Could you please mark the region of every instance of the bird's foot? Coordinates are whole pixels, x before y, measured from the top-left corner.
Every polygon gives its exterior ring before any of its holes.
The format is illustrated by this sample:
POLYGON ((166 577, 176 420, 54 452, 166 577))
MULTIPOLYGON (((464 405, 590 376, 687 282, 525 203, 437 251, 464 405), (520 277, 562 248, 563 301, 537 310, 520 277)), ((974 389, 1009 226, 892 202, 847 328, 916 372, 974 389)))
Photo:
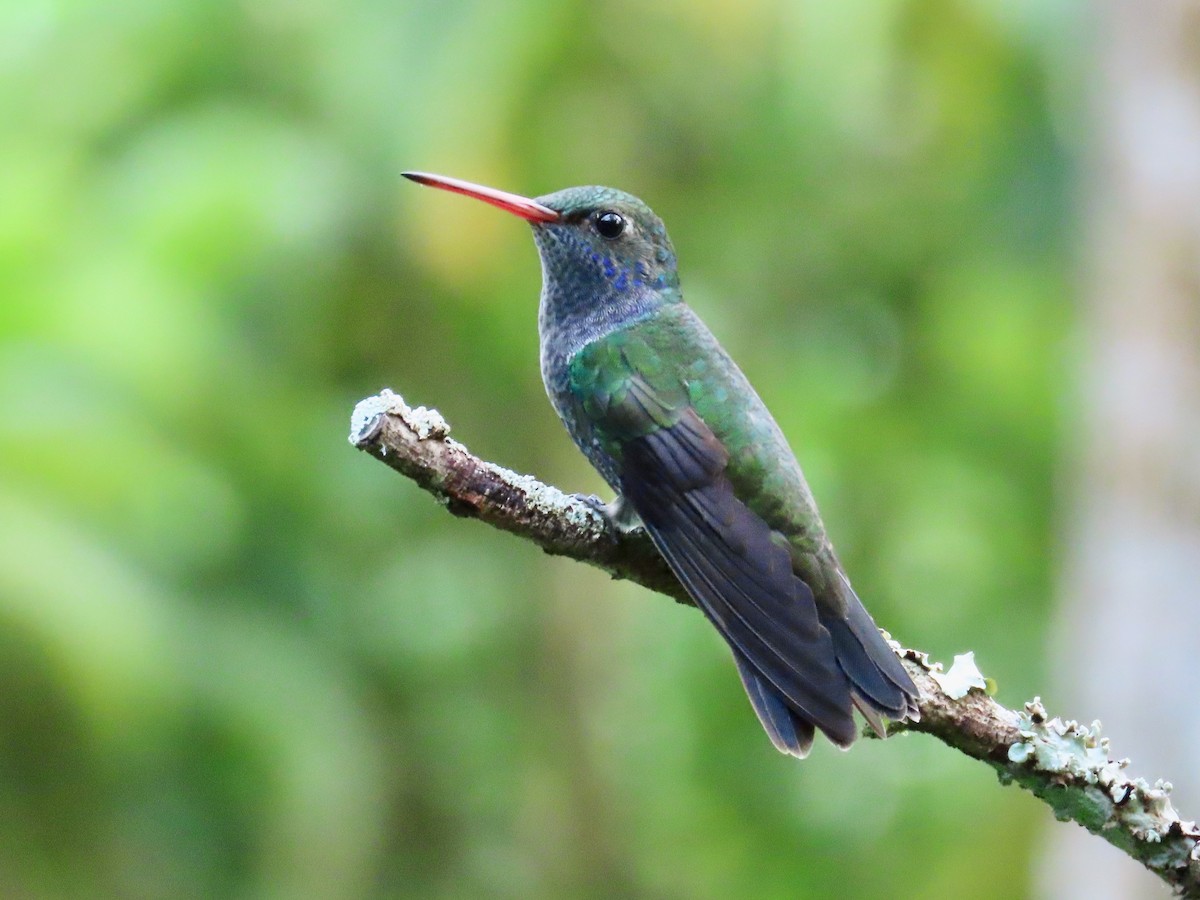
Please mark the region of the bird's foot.
POLYGON ((619 496, 609 503, 605 503, 601 498, 594 494, 575 493, 570 496, 599 512, 619 533, 629 533, 642 527, 641 520, 631 506, 625 502, 623 497, 619 496))
POLYGON ((607 516, 607 509, 608 505, 598 496, 594 494, 573 493, 568 496, 607 516))

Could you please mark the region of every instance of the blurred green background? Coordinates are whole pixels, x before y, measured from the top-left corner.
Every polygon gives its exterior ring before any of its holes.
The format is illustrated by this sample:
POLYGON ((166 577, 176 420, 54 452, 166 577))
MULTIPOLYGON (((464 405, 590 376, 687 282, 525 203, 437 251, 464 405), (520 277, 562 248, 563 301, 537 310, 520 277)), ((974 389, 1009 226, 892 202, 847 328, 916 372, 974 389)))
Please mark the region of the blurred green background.
POLYGON ((667 222, 679 254, 685 294, 748 373, 794 443, 844 562, 876 618, 902 640, 944 658, 971 648, 1010 706, 1043 689, 1052 572, 1054 478, 1069 387, 1078 110, 1075 21, 1059 5, 958 0, 683 2, 276 0, 125 0, 117 4, 23 0, 0 8, 0 896, 19 897, 728 897, 1025 896, 1045 808, 926 736, 863 743, 846 755, 821 742, 802 765, 776 754, 758 726, 721 642, 696 612, 445 512, 427 496, 345 442, 353 402, 390 385, 411 403, 437 406, 475 453, 575 491, 604 491, 545 402, 537 365, 538 261, 526 227, 495 210, 403 182, 401 169, 438 171, 533 195, 580 183, 613 184, 644 197, 667 222))

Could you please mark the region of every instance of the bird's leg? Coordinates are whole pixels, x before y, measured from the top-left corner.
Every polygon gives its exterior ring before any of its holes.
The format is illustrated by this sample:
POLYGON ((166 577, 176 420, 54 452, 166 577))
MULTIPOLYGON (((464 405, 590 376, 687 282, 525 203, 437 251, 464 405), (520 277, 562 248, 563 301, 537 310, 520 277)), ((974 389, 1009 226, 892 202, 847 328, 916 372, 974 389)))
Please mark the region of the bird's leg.
POLYGON ((594 494, 585 494, 575 493, 573 497, 599 512, 616 530, 622 533, 629 533, 643 526, 634 508, 619 495, 609 503, 605 503, 601 498, 594 494))
POLYGON ((642 527, 642 521, 632 505, 628 503, 622 495, 617 495, 612 502, 606 505, 605 510, 606 515, 621 533, 628 533, 642 527))

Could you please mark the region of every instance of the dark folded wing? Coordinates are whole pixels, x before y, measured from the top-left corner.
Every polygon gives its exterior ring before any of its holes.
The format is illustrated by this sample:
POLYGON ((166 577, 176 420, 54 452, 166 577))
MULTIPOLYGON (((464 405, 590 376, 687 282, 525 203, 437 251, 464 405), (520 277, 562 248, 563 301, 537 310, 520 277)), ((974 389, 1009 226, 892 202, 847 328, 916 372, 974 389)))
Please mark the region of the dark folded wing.
POLYGON ((812 723, 791 711, 783 697, 761 678, 755 669, 735 648, 733 655, 746 692, 759 719, 775 747, 780 751, 802 759, 808 755, 812 745, 815 729, 812 723))
MULTIPOLYGON (((775 540, 768 524, 738 499, 725 472, 727 453, 708 427, 690 407, 674 411, 675 422, 623 442, 620 490, 638 513, 656 545, 685 587, 732 647, 752 702, 773 740, 789 752, 803 752, 807 745, 803 723, 815 724, 838 744, 849 745, 856 735, 849 684, 838 662, 831 636, 819 620, 811 589, 792 571, 790 554, 775 540), (798 733, 790 734, 780 714, 780 701, 802 721, 798 733), (770 688, 781 696, 772 698, 770 688)), ((636 380, 625 399, 630 404, 652 403, 636 380)))

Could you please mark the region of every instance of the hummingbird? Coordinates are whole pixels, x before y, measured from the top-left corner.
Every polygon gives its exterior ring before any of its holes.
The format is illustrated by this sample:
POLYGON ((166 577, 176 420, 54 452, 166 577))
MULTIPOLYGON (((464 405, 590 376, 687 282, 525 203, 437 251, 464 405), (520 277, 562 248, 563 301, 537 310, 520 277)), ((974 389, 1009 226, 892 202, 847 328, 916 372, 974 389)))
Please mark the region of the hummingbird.
POLYGON ((801 758, 808 754, 817 728, 839 748, 847 749, 857 736, 856 708, 880 737, 886 734, 882 718, 918 720, 918 690, 852 588, 822 524, 815 501, 786 438, 749 381, 682 297, 675 251, 661 219, 639 198, 606 186, 572 187, 533 199, 441 175, 404 172, 414 182, 479 199, 521 217, 531 225, 544 276, 538 315, 541 373, 550 401, 577 446, 617 494, 612 505, 592 498, 619 528, 642 527, 694 602, 728 644, 751 706, 777 750, 801 758))

